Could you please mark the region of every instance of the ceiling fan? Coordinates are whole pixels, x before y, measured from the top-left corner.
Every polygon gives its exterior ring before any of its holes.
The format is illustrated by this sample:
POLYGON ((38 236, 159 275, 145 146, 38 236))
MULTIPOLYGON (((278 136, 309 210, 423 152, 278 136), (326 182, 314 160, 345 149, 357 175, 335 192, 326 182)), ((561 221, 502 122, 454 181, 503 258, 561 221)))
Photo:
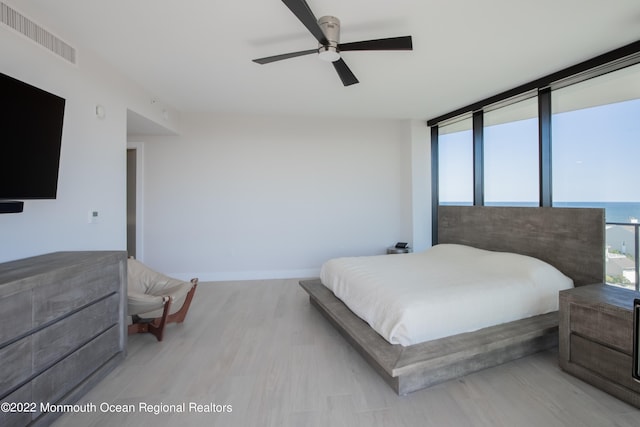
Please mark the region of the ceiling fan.
POLYGON ((261 64, 266 64, 277 61, 310 54, 317 53, 320 59, 333 63, 335 69, 345 86, 356 84, 358 80, 341 57, 340 52, 349 51, 392 50, 412 50, 412 36, 406 36, 362 41, 347 43, 340 43, 339 39, 340 31, 340 22, 338 18, 326 15, 317 20, 305 0, 282 0, 283 2, 312 34, 317 40, 319 44, 318 48, 255 59, 252 61, 261 64))

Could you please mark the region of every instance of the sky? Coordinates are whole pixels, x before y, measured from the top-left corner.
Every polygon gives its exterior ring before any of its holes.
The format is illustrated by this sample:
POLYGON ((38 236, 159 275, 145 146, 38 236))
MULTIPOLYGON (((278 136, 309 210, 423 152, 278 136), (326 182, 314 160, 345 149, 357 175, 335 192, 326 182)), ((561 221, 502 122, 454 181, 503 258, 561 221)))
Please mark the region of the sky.
POLYGON ((638 180, 638 163, 640 159, 640 99, 637 99, 554 115, 552 123, 552 140, 553 145, 552 160, 555 165, 552 172, 554 184, 553 189, 554 199, 568 201, 631 201, 640 202, 640 186, 638 180))
MULTIPOLYGON (((552 160, 553 200, 560 202, 640 202, 640 186, 638 181, 640 156, 640 99, 627 101, 553 114, 552 121, 552 160)), ((533 118, 485 127, 485 202, 527 202, 538 203, 538 155, 537 118, 533 118)), ((440 158, 440 202, 471 202, 473 198, 473 179, 472 134, 470 130, 440 136, 439 142, 440 158)))

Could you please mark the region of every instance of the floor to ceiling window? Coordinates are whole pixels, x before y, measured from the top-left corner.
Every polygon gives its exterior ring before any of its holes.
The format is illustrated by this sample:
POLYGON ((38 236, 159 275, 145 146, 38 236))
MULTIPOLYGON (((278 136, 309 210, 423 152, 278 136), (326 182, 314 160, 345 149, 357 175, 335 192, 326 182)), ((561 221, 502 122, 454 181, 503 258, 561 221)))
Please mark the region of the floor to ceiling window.
POLYGON ((584 207, 605 207, 607 227, 606 269, 607 282, 635 289, 637 281, 636 272, 638 222, 640 217, 640 171, 637 166, 640 161, 640 64, 553 91, 552 92, 553 189, 553 206, 584 207))
POLYGON ((439 174, 438 178, 439 190, 439 203, 453 205, 473 205, 473 154, 472 125, 471 118, 467 118, 439 128, 438 149, 439 174))
POLYGON ((432 128, 432 143, 438 155, 431 157, 435 163, 434 206, 448 204, 471 205, 497 205, 559 207, 603 207, 606 215, 606 279, 609 284, 639 289, 640 255, 640 115, 640 41, 593 59, 428 121, 432 128))
POLYGON ((485 205, 518 206, 537 206, 539 202, 538 170, 539 166, 538 139, 537 100, 536 96, 499 108, 484 112, 484 136, 483 140, 484 154, 484 195, 485 205))

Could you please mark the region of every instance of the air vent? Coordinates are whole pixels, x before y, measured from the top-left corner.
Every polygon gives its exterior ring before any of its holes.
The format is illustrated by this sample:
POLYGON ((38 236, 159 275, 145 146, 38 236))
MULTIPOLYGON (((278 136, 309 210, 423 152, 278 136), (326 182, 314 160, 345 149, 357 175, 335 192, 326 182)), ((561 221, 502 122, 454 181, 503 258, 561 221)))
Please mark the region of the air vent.
POLYGON ((35 23, 4 3, 0 2, 0 22, 6 25, 24 35, 43 47, 63 58, 72 64, 76 64, 76 50, 68 44, 35 23))

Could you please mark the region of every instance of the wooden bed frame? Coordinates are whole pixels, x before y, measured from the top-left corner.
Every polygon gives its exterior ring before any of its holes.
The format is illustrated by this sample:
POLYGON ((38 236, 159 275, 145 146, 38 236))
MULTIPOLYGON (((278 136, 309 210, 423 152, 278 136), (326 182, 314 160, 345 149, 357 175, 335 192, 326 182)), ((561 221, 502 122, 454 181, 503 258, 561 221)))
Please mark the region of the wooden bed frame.
MULTIPOLYGON (((550 348, 558 345, 558 312, 554 312, 405 347, 390 344, 361 319, 350 311, 319 279, 301 281, 300 285, 309 293, 310 300, 400 396, 420 389, 550 348)), ((489 250, 514 252, 539 258, 551 264, 573 279, 575 286, 604 282, 605 219, 603 209, 561 208, 533 208, 469 206, 440 206, 438 214, 438 243, 458 243, 489 250)))

